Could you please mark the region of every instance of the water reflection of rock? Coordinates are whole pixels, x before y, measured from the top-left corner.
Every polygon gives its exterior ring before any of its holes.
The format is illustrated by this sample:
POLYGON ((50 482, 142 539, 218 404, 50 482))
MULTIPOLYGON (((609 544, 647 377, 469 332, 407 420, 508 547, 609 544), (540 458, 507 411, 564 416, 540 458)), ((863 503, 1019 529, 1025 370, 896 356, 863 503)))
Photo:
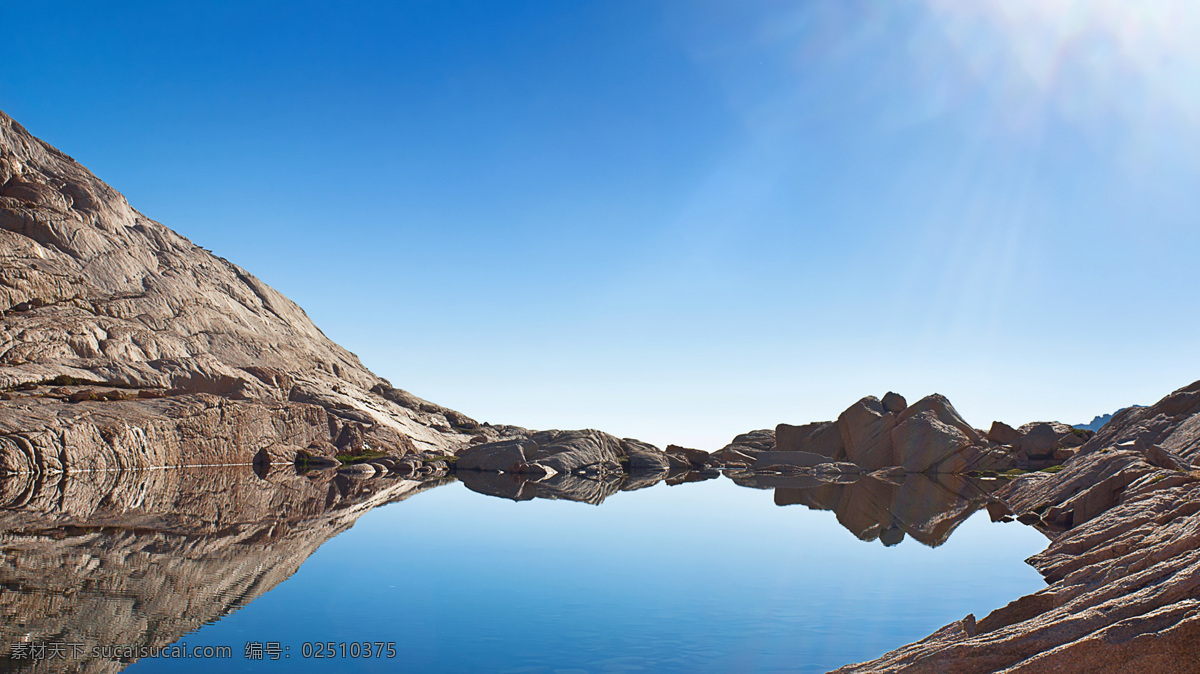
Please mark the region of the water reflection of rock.
POLYGON ((134 645, 155 648, 167 646, 186 634, 233 611, 287 579, 323 543, 347 528, 372 507, 402 499, 446 481, 427 483, 395 479, 351 480, 326 473, 309 478, 281 470, 260 478, 248 467, 58 474, 40 478, 25 474, 0 479, 0 670, 105 672, 120 670, 129 663, 100 660, 44 660, 37 664, 7 659, 10 645, 17 642, 83 644, 89 652, 93 646, 134 645))
MULTIPOLYGON (((536 498, 577 501, 597 505, 623 488, 626 476, 622 474, 587 476, 568 474, 558 474, 539 480, 533 480, 519 474, 470 471, 461 471, 456 475, 468 489, 483 494, 518 501, 532 500, 536 498)), ((630 482, 630 488, 640 488, 636 482, 630 482)), ((657 483, 661 478, 656 477, 650 484, 657 483)))
MULTIPOLYGON (((885 479, 869 476, 801 473, 789 474, 727 470, 726 475, 741 487, 773 490, 776 506, 801 504, 813 509, 833 511, 841 524, 857 537, 866 541, 878 540, 889 546, 897 544, 907 535, 930 547, 942 545, 959 524, 990 502, 989 492, 1002 482, 955 475, 907 474, 885 479)), ((661 482, 672 485, 717 478, 720 471, 679 471, 665 477, 659 474, 633 475, 624 474, 589 476, 562 474, 540 479, 518 474, 471 471, 461 471, 456 475, 468 489, 482 494, 518 501, 541 499, 571 500, 598 505, 618 492, 645 488, 661 482)))
POLYGON ((843 526, 863 541, 879 540, 886 545, 896 545, 907 535, 928 546, 935 547, 945 542, 958 525, 987 504, 989 491, 1000 482, 955 475, 933 475, 910 473, 893 483, 867 476, 847 484, 832 483, 814 484, 812 476, 778 477, 774 495, 776 504, 782 506, 798 504, 814 509, 833 511, 843 526), (791 487, 783 483, 788 479, 796 481, 791 487))

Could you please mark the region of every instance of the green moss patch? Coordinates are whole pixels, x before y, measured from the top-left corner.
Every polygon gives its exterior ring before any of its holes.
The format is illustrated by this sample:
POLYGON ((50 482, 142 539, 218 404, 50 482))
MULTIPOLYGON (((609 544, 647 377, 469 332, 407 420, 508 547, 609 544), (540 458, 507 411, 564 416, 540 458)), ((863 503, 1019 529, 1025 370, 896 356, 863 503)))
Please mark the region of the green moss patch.
POLYGON ((369 450, 355 454, 349 453, 336 455, 335 458, 340 462, 347 465, 352 464, 368 462, 372 460, 382 458, 388 456, 386 452, 374 450, 369 450))

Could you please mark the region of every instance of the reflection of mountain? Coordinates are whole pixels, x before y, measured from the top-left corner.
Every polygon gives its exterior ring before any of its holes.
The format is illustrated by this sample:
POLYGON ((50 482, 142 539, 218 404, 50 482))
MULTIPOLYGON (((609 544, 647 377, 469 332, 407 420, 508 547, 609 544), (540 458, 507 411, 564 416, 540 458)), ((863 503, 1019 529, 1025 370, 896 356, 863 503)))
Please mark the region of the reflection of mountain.
POLYGON ((472 471, 461 471, 456 475, 468 489, 486 495, 518 501, 530 500, 536 498, 571 500, 598 505, 622 488, 624 475, 614 475, 587 477, 570 474, 558 474, 539 480, 532 480, 518 474, 472 471))
MULTIPOLYGON (((280 471, 261 479, 247 467, 51 475, 42 479, 26 474, 0 478, 0 638, 5 658, 15 642, 84 644, 89 652, 93 646, 134 645, 156 648, 171 644, 189 632, 226 615, 287 579, 317 548, 375 506, 402 499, 443 482, 425 483, 394 479, 353 481, 327 474, 311 478, 280 471)), ((129 662, 43 659, 29 671, 117 671, 129 662)), ((0 669, 21 668, 26 662, 0 659, 0 669)))
MULTIPOLYGON (((366 511, 446 482, 419 482, 390 478, 356 480, 326 472, 303 477, 282 469, 261 477, 246 467, 230 467, 38 476, 25 474, 0 478, 0 641, 6 653, 13 642, 81 644, 89 651, 94 646, 132 645, 160 648, 250 602, 289 577, 321 544, 348 528, 366 511)), ((839 521, 857 537, 893 545, 908 535, 929 546, 941 545, 956 526, 985 504, 990 483, 964 477, 909 474, 889 482, 871 477, 729 473, 742 486, 774 490, 775 503, 834 511, 839 521)), ((471 491, 514 500, 563 499, 598 504, 619 491, 638 489, 657 483, 662 477, 555 475, 535 482, 512 474, 463 471, 460 477, 471 491)), ((31 671, 118 671, 128 661, 44 660, 31 666, 31 671)), ((694 471, 672 476, 673 483, 716 477, 716 471, 694 471)), ((0 669, 26 666, 25 662, 0 659, 0 669)))
MULTIPOLYGON (((997 481, 982 481, 960 475, 929 475, 913 473, 898 479, 899 485, 867 476, 848 484, 832 483, 817 485, 799 481, 795 487, 779 485, 775 489, 775 503, 780 506, 801 504, 813 509, 834 511, 840 524, 864 541, 880 540, 885 545, 896 545, 907 535, 928 546, 935 547, 945 542, 957 526, 987 503, 989 490, 997 481)), ((801 476, 798 480, 811 480, 811 477, 801 476)))
MULTIPOLYGON (((957 526, 992 500, 988 493, 1004 482, 972 478, 964 475, 909 473, 887 481, 868 476, 846 475, 780 474, 728 471, 727 475, 739 486, 758 489, 773 489, 776 505, 802 504, 812 509, 833 511, 842 525, 857 537, 866 541, 879 540, 888 546, 898 544, 906 535, 934 548, 945 542, 957 526)), ((460 471, 458 477, 468 489, 482 494, 519 501, 541 498, 579 501, 598 505, 614 494, 650 486, 662 480, 661 475, 640 479, 627 475, 590 477, 560 474, 537 480, 519 474, 460 471)), ((669 484, 712 478, 721 474, 715 471, 680 473, 665 481, 669 484)))

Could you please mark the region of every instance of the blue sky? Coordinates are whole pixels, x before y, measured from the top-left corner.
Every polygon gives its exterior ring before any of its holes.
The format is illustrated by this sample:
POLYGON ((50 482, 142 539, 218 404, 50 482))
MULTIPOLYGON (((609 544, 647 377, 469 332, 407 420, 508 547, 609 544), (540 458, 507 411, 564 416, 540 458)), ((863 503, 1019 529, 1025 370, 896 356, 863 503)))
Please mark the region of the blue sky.
POLYGON ((1199 250, 1200 49, 1190 39, 1200 28, 1200 10, 1182 2, 1083 0, 719 2, 514 2, 29 3, 0 7, 0 108, 116 186, 144 213, 255 273, 302 305, 325 332, 394 384, 484 420, 545 428, 593 427, 654 442, 716 448, 744 430, 832 417, 862 395, 945 393, 976 426, 1046 419, 1080 422, 1131 403, 1148 403, 1200 377, 1194 261, 1199 250))

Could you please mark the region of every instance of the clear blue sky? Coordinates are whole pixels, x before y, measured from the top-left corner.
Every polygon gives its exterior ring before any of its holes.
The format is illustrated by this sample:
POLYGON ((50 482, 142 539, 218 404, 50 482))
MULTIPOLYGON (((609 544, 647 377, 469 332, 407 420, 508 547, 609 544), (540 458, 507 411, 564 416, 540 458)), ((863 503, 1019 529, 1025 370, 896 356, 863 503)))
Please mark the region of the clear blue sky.
POLYGON ((5 3, 0 9, 0 108, 122 190, 141 211, 246 268, 297 301, 327 333, 396 385, 484 420, 545 428, 593 427, 650 441, 715 448, 744 430, 833 417, 862 395, 945 393, 974 425, 1047 419, 1080 422, 1130 403, 1148 403, 1200 376, 1197 258, 1200 248, 1200 7, 1196 3, 1110 0, 708 2, 704 1, 292 2, 112 3, 5 3))

